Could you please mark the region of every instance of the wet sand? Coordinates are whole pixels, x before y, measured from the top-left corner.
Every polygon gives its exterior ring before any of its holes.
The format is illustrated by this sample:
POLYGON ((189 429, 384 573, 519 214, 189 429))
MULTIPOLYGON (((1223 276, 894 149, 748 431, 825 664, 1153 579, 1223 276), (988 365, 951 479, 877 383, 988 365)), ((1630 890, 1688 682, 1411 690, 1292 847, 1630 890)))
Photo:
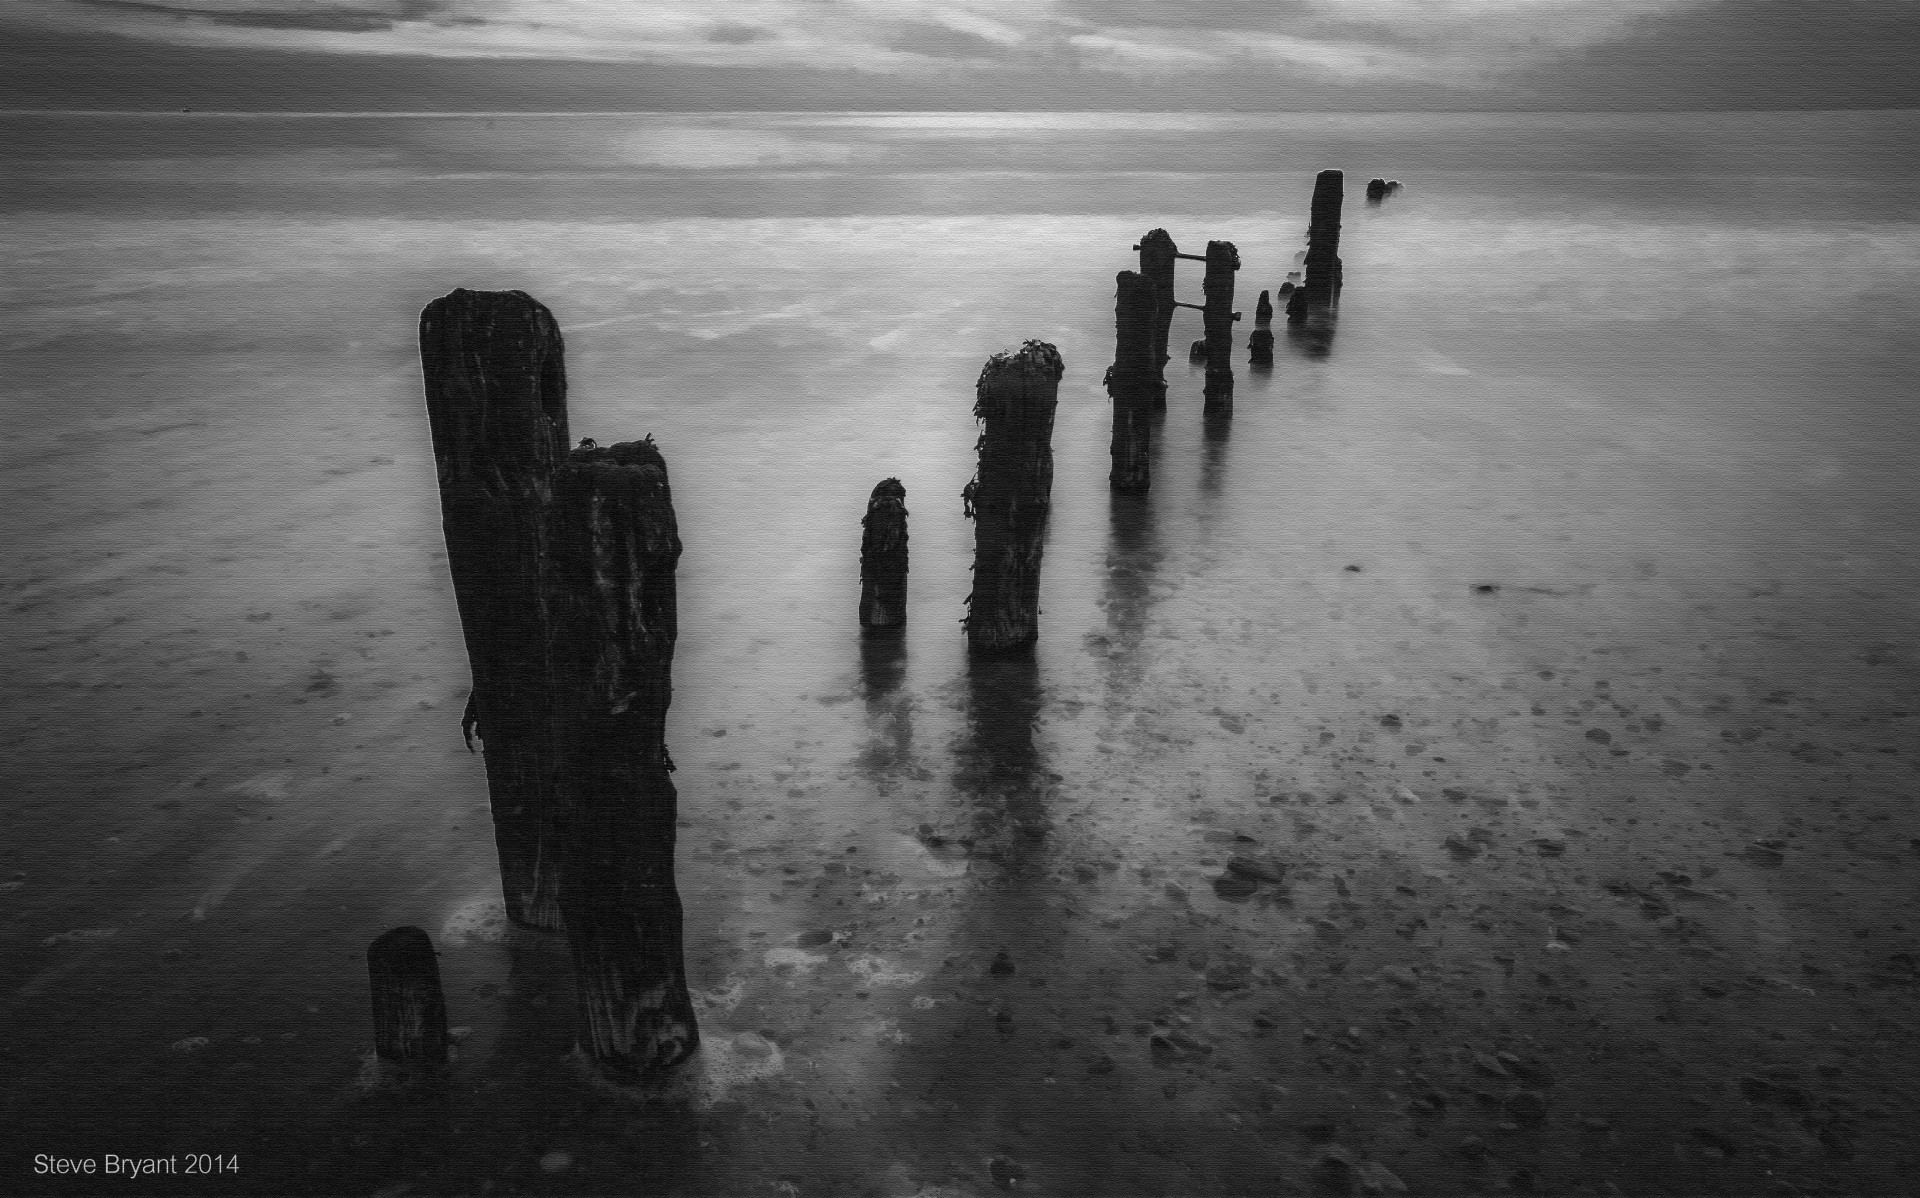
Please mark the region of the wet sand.
POLYGON ((1609 210, 1499 218, 1417 189, 1375 211, 1348 205, 1342 318, 1331 356, 1310 359, 1283 335, 1271 375, 1239 372, 1233 423, 1200 420, 1200 373, 1176 357, 1147 498, 1112 499, 1105 488, 1113 275, 1145 228, 1240 245, 1242 310, 1292 268, 1307 191, 1271 211, 528 224, 260 217, 240 222, 27 217, 12 257, 39 301, 14 313, 7 482, 17 547, 6 576, 6 835, 0 847, 9 1187, 20 1192, 1159 1194, 1326 1193, 1899 1193, 1915 1171, 1913 710, 1916 700, 1910 327, 1920 238, 1909 224, 1663 223, 1609 210), (617 1089, 574 1060, 564 945, 503 926, 482 767, 458 736, 468 678, 440 537, 411 323, 422 303, 453 286, 527 288, 552 306, 568 339, 575 436, 656 438, 668 460, 685 548, 670 741, 681 799, 679 872, 704 1048, 659 1089, 617 1089), (972 468, 972 378, 987 353, 1048 338, 1065 356, 1040 647, 1032 663, 968 666, 958 625, 972 544, 958 495, 972 468), (406 1083, 373 1067, 363 950, 379 931, 411 922, 435 936, 460 1047, 444 1075, 406 1083), (862 637, 855 621, 859 517, 874 481, 905 482, 914 548, 906 637, 862 637), (34 1153, 94 1157, 232 1156, 238 1176, 63 1182, 31 1174, 34 1153))

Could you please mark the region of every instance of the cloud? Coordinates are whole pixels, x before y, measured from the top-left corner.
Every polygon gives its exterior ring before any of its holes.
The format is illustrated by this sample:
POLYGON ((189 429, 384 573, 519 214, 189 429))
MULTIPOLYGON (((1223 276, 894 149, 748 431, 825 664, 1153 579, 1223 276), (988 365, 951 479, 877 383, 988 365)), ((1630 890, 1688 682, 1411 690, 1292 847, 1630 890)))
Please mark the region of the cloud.
POLYGON ((143 89, 200 106, 204 95, 243 96, 246 90, 203 65, 218 62, 274 93, 263 107, 300 107, 302 94, 350 94, 348 83, 313 86, 314 78, 379 79, 367 102, 403 95, 438 106, 635 107, 1171 107, 1411 108, 1766 107, 1920 104, 1912 83, 1916 19, 1910 0, 1832 0, 1815 11, 1794 0, 991 0, 733 0, 721 11, 704 0, 6 0, 0 29, 0 95, 111 94, 126 62, 143 89))
POLYGON ((74 0, 81 6, 138 16, 207 21, 212 24, 273 30, 299 30, 345 32, 389 31, 401 22, 431 20, 451 15, 450 0, 363 0, 353 3, 304 3, 286 0, 74 0))

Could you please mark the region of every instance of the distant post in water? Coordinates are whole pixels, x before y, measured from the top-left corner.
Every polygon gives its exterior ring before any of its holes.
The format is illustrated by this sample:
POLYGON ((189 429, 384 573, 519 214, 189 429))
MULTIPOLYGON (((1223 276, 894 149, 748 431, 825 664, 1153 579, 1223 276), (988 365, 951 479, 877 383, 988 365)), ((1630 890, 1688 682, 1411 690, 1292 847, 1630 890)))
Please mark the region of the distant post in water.
POLYGON ((674 768, 663 740, 678 619, 674 572, 681 549, 664 460, 649 440, 575 449, 554 479, 552 560, 547 575, 559 760, 553 794, 566 832, 561 904, 574 966, 584 1045, 600 1063, 634 1071, 669 1066, 685 1060, 699 1044, 683 963, 682 908, 673 876, 677 797, 669 775, 674 768))
POLYGON ((539 579, 546 546, 545 511, 551 492, 551 477, 569 443, 561 332, 548 309, 523 292, 480 292, 458 289, 428 304, 420 317, 420 345, 428 413, 436 461, 448 562, 474 681, 467 714, 482 738, 506 914, 517 924, 553 930, 560 922, 546 790, 551 765, 545 627, 539 579))
POLYGON ((425 930, 407 925, 385 932, 370 944, 367 954, 377 1057, 399 1063, 444 1063, 449 1060, 447 1012, 435 951, 425 930))
POLYGON ((1155 381, 1154 410, 1165 410, 1167 385, 1164 370, 1169 360, 1168 343, 1174 307, 1174 284, 1177 247, 1165 229, 1153 229, 1139 243, 1140 273, 1152 287, 1154 308, 1150 326, 1151 332, 1150 358, 1155 381))
POLYGON ((1203 322, 1206 335, 1206 366, 1203 414, 1210 416, 1230 416, 1232 412, 1233 376, 1230 358, 1232 338, 1234 274, 1241 266, 1236 248, 1231 242, 1209 241, 1203 285, 1204 297, 1203 322))
POLYGON ((1155 301, 1153 283, 1141 274, 1125 270, 1117 275, 1115 361, 1105 380, 1113 406, 1110 485, 1113 490, 1126 493, 1145 493, 1150 487, 1149 451, 1151 438, 1151 418, 1154 402, 1161 390, 1159 363, 1154 359, 1153 332, 1155 301))
POLYGON ((1267 290, 1260 293, 1256 310, 1256 327, 1249 337, 1250 364, 1257 368, 1271 367, 1274 338, 1270 325, 1274 312, 1267 290))
POLYGON ((905 503, 905 488, 897 478, 887 478, 874 487, 862 523, 860 623, 865 628, 903 628, 907 613, 908 537, 908 513, 905 503))
POLYGON ((1017 353, 996 355, 987 361, 978 379, 975 415, 982 423, 977 476, 962 494, 969 514, 976 520, 976 549, 968 614, 964 620, 970 652, 983 655, 1010 655, 1029 651, 1037 639, 1039 585, 1053 469, 1050 441, 1063 362, 1054 345, 1028 340, 1017 353))

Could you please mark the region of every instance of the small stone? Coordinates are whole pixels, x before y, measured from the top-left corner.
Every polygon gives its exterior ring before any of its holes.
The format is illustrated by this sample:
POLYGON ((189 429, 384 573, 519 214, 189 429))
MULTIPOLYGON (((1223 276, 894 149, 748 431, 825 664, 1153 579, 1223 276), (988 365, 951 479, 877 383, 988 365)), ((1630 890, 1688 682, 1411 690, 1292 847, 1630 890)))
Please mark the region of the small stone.
POLYGON ((1024 1168, 1008 1157, 995 1157, 989 1161, 989 1171, 995 1186, 1002 1189, 1011 1189, 1027 1175, 1024 1168))
POLYGON ((1007 976, 1015 973, 1015 967, 1009 956, 1005 951, 1001 951, 995 957, 989 968, 989 974, 996 976, 1007 976))
POLYGON ((1409 1187, 1383 1165, 1375 1161, 1363 1161, 1354 1166, 1354 1173, 1364 1193, 1406 1193, 1409 1187))
POLYGON ((1445 839, 1444 844, 1448 851, 1457 858, 1463 860, 1477 857, 1481 851, 1480 847, 1464 839, 1457 834, 1451 834, 1445 839))
POLYGON ((1564 839, 1549 837, 1535 838, 1536 850, 1540 856, 1556 857, 1565 853, 1566 843, 1564 839))
POLYGON ((1506 1109, 1515 1122, 1527 1125, 1537 1125, 1546 1121, 1547 1107, 1544 1097, 1539 1092, 1522 1090, 1507 1100, 1506 1109))
POLYGON ((1228 900, 1246 899, 1257 891, 1259 884, 1254 878, 1230 871, 1215 879, 1213 883, 1213 889, 1218 897, 1228 900))
POLYGON ((820 930, 813 930, 798 934, 796 941, 797 945, 804 948, 822 946, 832 942, 833 936, 830 931, 820 930))
POLYGON ((196 1036, 180 1040, 170 1046, 172 1051, 184 1055, 188 1055, 205 1049, 210 1046, 211 1042, 209 1038, 202 1036, 196 1036))
POLYGON ((1408 788, 1404 786, 1395 786, 1393 792, 1395 797, 1404 804, 1415 804, 1420 801, 1419 796, 1408 788))
POLYGON ((539 1167, 546 1173, 557 1173, 562 1172, 572 1166, 573 1159, 568 1152, 561 1150, 556 1150, 547 1153, 540 1158, 539 1167))
POLYGON ((1228 872, 1261 882, 1280 884, 1285 880, 1284 866, 1270 858, 1262 859, 1239 855, 1235 855, 1229 858, 1226 867, 1228 872))
POLYGON ((1402 966, 1386 966, 1380 972, 1380 977, 1384 980, 1393 984, 1409 990, 1418 988, 1419 981, 1412 971, 1402 966))
POLYGON ((1475 1066, 1483 1072, 1493 1076, 1504 1077, 1510 1076, 1509 1072, 1501 1062, 1486 1053, 1476 1051, 1472 1053, 1472 1060, 1475 1066))
POLYGON ((1381 726, 1390 730, 1399 730, 1402 726, 1402 722, 1399 716, 1391 714, 1380 717, 1379 722, 1381 726))
POLYGON ((1602 729, 1588 729, 1585 735, 1586 739, 1601 744, 1611 743, 1612 738, 1610 733, 1602 729))

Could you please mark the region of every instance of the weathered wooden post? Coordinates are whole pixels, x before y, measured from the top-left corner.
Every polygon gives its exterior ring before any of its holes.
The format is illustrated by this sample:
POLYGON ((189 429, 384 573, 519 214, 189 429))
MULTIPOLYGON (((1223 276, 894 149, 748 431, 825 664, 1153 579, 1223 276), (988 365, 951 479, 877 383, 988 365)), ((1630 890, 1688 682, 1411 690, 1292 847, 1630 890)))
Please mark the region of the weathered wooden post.
POLYGON ((1167 386, 1164 368, 1169 361, 1168 343, 1174 306, 1175 263, 1178 253, 1175 243, 1165 229, 1155 229, 1148 232, 1136 247, 1140 254, 1140 273, 1152 285, 1154 301, 1150 352, 1156 387, 1153 403, 1155 410, 1165 410, 1167 386))
POLYGON ((1323 170, 1317 176, 1312 199, 1304 282, 1289 300, 1287 311, 1289 324, 1303 323, 1310 312, 1319 311, 1332 314, 1342 285, 1342 269, 1338 253, 1344 174, 1338 170, 1323 170))
POLYGON ((567 448, 566 380, 560 331, 548 309, 522 292, 480 292, 458 289, 426 306, 420 320, 420 345, 427 407, 437 467, 448 562, 474 680, 464 728, 476 722, 482 739, 506 913, 514 922, 537 928, 557 929, 560 919, 546 792, 551 766, 545 633, 539 579, 546 541, 544 519, 553 473, 567 448))
POLYGON ((1115 491, 1134 493, 1146 492, 1150 485, 1149 456, 1153 405, 1162 388, 1159 364, 1154 360, 1153 325, 1155 314, 1155 289, 1150 279, 1127 270, 1117 275, 1115 360, 1106 377, 1106 386, 1113 403, 1110 486, 1115 491))
POLYGON ((1260 293, 1256 310, 1256 327, 1249 337, 1250 365, 1257 369, 1271 367, 1274 338, 1270 325, 1274 311, 1267 290, 1260 293))
POLYGON ((445 1063, 449 1059, 447 1013, 436 955, 427 933, 418 927, 404 926, 385 932, 372 942, 367 951, 376 1051, 381 1059, 403 1063, 445 1063))
POLYGON ((887 478, 874 487, 862 523, 860 625, 869 628, 903 628, 907 616, 908 512, 905 506, 905 488, 897 478, 887 478))
POLYGON ((584 1047, 601 1063, 631 1071, 670 1066, 686 1059, 698 1046, 698 1032, 684 974, 681 906, 674 880, 676 797, 664 735, 677 621, 674 571, 681 550, 664 460, 650 440, 575 449, 554 478, 551 557, 546 577, 559 756, 553 795, 566 832, 561 904, 574 965, 584 1047))
POLYGON ((1064 363, 1054 345, 1028 340, 1017 353, 995 355, 987 361, 978 379, 975 415, 982 423, 977 476, 963 494, 968 514, 976 520, 976 552, 965 626, 971 652, 983 655, 1012 655, 1028 651, 1037 639, 1038 595, 1053 468, 1050 440, 1064 363))
POLYGON ((1233 311, 1234 273, 1241 267, 1237 251, 1231 242, 1209 241, 1207 249, 1203 288, 1205 299, 1203 314, 1207 351, 1203 414, 1211 416, 1230 416, 1232 412, 1233 376, 1230 358, 1232 339, 1232 323, 1238 316, 1233 311))

